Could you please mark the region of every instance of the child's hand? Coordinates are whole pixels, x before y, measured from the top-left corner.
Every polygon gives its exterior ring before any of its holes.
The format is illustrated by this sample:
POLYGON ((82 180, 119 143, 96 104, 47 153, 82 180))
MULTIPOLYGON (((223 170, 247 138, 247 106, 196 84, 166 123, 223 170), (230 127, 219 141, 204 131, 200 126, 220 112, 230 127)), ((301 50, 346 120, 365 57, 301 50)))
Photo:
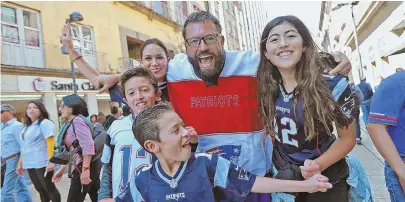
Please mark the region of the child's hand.
POLYGON ((187 129, 189 132, 190 137, 190 141, 193 145, 194 144, 198 143, 198 135, 194 128, 191 126, 186 127, 184 128, 187 129))
POLYGON ((328 188, 329 189, 333 187, 328 181, 329 179, 326 177, 320 174, 315 174, 315 175, 304 181, 304 183, 308 186, 309 190, 308 192, 311 193, 320 191, 322 192, 326 192, 328 188))
POLYGON ((321 169, 320 167, 315 160, 306 159, 304 162, 304 166, 300 166, 301 172, 302 175, 304 179, 308 179, 316 174, 320 174, 321 173, 321 169))

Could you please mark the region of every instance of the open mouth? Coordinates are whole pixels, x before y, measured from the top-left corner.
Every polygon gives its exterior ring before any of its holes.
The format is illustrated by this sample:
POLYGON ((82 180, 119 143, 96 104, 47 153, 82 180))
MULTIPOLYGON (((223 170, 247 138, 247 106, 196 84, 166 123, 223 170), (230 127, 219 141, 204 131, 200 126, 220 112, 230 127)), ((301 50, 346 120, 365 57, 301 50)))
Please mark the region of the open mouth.
POLYGON ((139 108, 145 108, 147 104, 146 102, 140 102, 136 104, 136 107, 139 108))
POLYGON ((202 55, 204 56, 199 56, 198 58, 200 65, 200 67, 204 69, 209 68, 211 68, 213 65, 214 57, 211 55, 202 55))
POLYGON ((277 54, 281 59, 285 59, 291 56, 289 55, 292 55, 293 51, 283 51, 277 54))
POLYGON ((191 146, 190 141, 186 141, 186 143, 182 145, 182 148, 189 150, 191 150, 191 146))

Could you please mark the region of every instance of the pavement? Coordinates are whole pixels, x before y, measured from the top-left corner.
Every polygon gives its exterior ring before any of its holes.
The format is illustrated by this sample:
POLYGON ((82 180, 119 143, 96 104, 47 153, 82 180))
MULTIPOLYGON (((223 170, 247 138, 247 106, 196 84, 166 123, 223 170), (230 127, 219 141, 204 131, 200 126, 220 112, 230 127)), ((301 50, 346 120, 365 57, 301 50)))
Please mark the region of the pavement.
MULTIPOLYGON (((363 125, 362 127, 362 139, 363 137, 362 145, 356 145, 350 154, 358 158, 362 164, 369 178, 371 185, 372 193, 374 202, 390 202, 389 194, 385 185, 384 170, 384 161, 380 154, 376 150, 363 125)), ((65 175, 61 181, 56 185, 61 194, 62 201, 66 201, 69 188, 70 182, 66 175, 65 175)), ((34 202, 40 202, 40 198, 38 193, 35 189, 33 185, 30 185, 30 190, 33 196, 34 202)), ((90 201, 88 196, 85 201, 90 201)))

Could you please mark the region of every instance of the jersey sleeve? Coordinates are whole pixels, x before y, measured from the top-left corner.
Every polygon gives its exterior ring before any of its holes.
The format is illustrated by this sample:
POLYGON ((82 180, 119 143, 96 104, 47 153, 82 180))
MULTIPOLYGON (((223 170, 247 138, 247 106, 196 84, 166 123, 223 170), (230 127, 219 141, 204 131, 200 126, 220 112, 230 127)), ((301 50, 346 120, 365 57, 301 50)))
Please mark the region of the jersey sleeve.
POLYGON ((135 181, 133 178, 132 181, 126 188, 126 189, 115 198, 115 202, 144 202, 144 201, 140 193, 136 187, 135 185, 135 181))
POLYGON ((359 105, 360 101, 350 86, 346 77, 339 75, 338 75, 328 79, 327 78, 328 84, 332 92, 333 97, 340 107, 340 109, 335 109, 337 110, 341 110, 345 116, 349 119, 349 122, 348 122, 344 120, 339 121, 339 119, 337 124, 341 126, 344 126, 351 122, 351 120, 359 114, 359 105))
POLYGON ((369 116, 369 122, 383 124, 393 126, 397 126, 399 116, 401 111, 405 104, 405 85, 401 83, 393 78, 388 78, 382 82, 379 86, 371 101, 370 113, 369 116))
POLYGON ((245 197, 249 194, 252 187, 256 179, 256 176, 245 169, 237 166, 233 164, 228 160, 220 156, 213 154, 197 154, 196 152, 196 157, 201 157, 201 155, 204 155, 208 162, 207 167, 209 178, 213 179, 215 188, 221 189, 225 194, 227 200, 236 201, 244 200, 245 197))

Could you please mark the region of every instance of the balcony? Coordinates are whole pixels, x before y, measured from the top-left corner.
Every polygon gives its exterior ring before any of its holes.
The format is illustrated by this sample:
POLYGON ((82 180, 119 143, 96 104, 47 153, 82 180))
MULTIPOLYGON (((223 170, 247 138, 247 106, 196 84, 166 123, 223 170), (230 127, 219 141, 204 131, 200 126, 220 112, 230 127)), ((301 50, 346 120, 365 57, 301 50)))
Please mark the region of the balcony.
MULTIPOLYGON (((30 44, 20 39, 12 41, 2 38, 1 65, 1 72, 9 74, 40 74, 45 76, 69 77, 71 70, 69 56, 61 53, 61 44, 38 43, 34 45, 30 43, 31 47, 25 44, 30 44)), ((85 48, 81 49, 76 49, 91 66, 102 73, 111 73, 110 66, 107 59, 107 53, 97 52, 90 48, 85 48)))
POLYGON ((166 24, 171 26, 176 30, 177 30, 183 26, 185 21, 187 17, 183 15, 181 9, 176 9, 174 10, 169 6, 170 2, 168 1, 164 1, 165 3, 161 1, 122 1, 118 2, 140 12, 146 15, 147 15, 149 20, 156 19, 166 24))

